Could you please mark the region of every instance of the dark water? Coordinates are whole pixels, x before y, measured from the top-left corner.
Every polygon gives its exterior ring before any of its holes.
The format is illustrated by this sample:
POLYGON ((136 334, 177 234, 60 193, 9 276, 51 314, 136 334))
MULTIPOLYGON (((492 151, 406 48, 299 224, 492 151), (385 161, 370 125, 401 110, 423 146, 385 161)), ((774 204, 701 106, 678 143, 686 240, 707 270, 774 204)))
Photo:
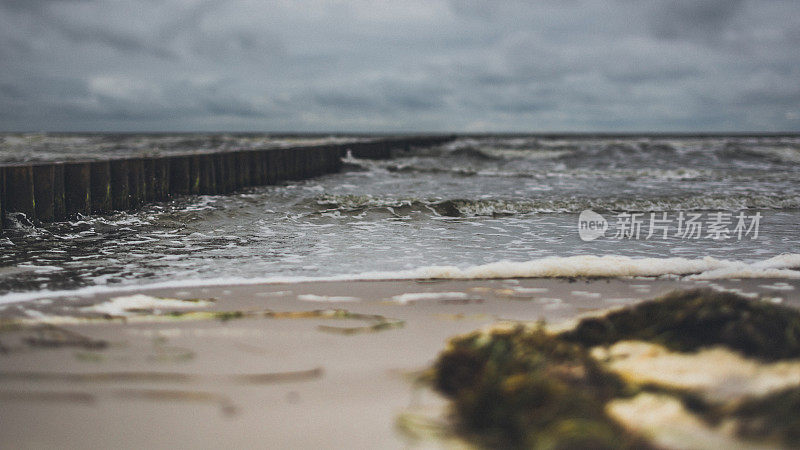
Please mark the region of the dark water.
MULTIPOLYGON (((466 137, 440 147, 413 150, 384 161, 365 161, 348 158, 345 172, 307 181, 252 189, 236 195, 188 197, 150 206, 141 211, 36 227, 17 216, 17 226, 0 238, 0 295, 13 300, 13 292, 72 289, 86 286, 285 276, 321 277, 379 271, 399 271, 438 265, 466 267, 502 261, 535 261, 541 258, 586 255, 618 255, 639 258, 713 258, 751 263, 800 251, 800 137, 615 138, 549 137, 466 137), (736 233, 726 239, 711 239, 706 225, 715 213, 730 214, 732 231, 742 211, 747 225, 760 213, 757 239, 752 231, 738 240, 736 233), (603 215, 612 225, 606 236, 590 242, 579 239, 578 214, 588 208, 603 215), (640 238, 613 239, 618 213, 642 213, 644 224, 640 238), (679 235, 676 221, 680 213, 700 213, 705 226, 697 239, 679 235), (666 213, 670 221, 667 240, 658 232, 646 240, 650 212, 666 213)), ((140 142, 165 148, 179 136, 131 137, 125 143, 140 142)), ((212 149, 229 138, 193 136, 193 146, 212 149)), ((109 150, 88 144, 72 152, 91 155, 109 150)), ((269 137, 247 136, 247 141, 265 143, 269 137)), ((128 152, 122 143, 114 152, 128 152)))
POLYGON ((30 133, 0 133, 0 163, 5 162, 15 163, 19 162, 92 159, 100 157, 108 157, 151 156, 178 153, 229 150, 259 149, 344 142, 364 139, 358 136, 304 135, 276 135, 243 133, 225 134, 192 134, 188 133, 174 134, 116 134, 112 133, 96 134, 69 133, 61 134, 30 133))

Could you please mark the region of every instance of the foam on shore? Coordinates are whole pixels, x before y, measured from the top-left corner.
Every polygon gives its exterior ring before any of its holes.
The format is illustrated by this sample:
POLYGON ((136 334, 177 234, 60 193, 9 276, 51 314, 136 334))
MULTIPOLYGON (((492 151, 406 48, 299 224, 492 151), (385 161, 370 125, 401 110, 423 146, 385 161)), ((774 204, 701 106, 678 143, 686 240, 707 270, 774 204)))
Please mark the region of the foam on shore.
POLYGON ((117 292, 134 292, 150 289, 184 288, 210 286, 269 284, 332 281, 368 281, 422 279, 451 279, 455 280, 521 278, 557 278, 580 277, 614 278, 637 277, 682 276, 695 280, 746 278, 800 279, 800 254, 783 254, 762 261, 747 262, 706 257, 698 259, 678 258, 638 258, 616 255, 595 256, 587 255, 564 257, 547 257, 523 262, 503 261, 462 268, 455 266, 432 266, 400 271, 370 272, 337 275, 324 277, 280 276, 253 278, 229 277, 210 278, 127 285, 95 285, 74 290, 19 292, 13 292, 0 296, 0 304, 69 296, 87 296, 117 292))

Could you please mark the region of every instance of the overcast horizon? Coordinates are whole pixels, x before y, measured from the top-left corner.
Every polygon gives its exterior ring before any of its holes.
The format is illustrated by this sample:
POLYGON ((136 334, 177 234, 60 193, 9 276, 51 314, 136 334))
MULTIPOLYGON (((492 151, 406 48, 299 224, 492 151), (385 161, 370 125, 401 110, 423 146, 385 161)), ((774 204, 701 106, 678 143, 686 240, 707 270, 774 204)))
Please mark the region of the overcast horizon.
POLYGON ((376 1, 230 2, 225 1, 147 0, 137 2, 78 0, 0 0, 0 131, 198 132, 517 132, 800 132, 800 15, 794 1, 547 1, 543 2, 423 1, 393 2, 376 1))

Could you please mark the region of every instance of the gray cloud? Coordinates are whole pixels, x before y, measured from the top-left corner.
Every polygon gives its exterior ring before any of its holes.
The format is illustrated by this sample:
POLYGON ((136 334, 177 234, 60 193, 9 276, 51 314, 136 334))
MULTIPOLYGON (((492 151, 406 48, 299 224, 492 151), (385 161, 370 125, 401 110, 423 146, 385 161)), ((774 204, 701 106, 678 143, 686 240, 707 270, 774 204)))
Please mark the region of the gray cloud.
POLYGON ((89 130, 418 131, 800 130, 800 59, 795 51, 800 42, 800 21, 794 1, 766 0, 595 1, 583 0, 530 2, 518 0, 495 2, 476 0, 377 2, 362 0, 288 2, 167 0, 139 2, 108 2, 97 0, 2 0, 0 12, 0 130, 89 130))
POLYGON ((706 0, 702 1, 690 0, 673 0, 668 2, 661 2, 654 9, 651 19, 655 36, 671 39, 677 39, 695 37, 699 36, 705 38, 718 36, 732 22, 735 17, 743 8, 744 0, 706 0))

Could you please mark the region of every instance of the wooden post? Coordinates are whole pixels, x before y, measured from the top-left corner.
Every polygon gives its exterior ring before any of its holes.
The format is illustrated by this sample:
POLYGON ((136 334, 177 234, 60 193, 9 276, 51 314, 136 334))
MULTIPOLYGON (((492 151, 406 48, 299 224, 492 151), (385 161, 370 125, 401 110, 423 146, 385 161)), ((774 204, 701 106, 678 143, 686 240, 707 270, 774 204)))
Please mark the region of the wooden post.
POLYGON ((64 163, 56 163, 54 166, 54 183, 53 187, 54 215, 54 220, 59 221, 67 219, 65 192, 65 186, 64 163))
POLYGON ((73 217, 77 215, 90 215, 92 207, 91 198, 91 168, 89 162, 70 162, 64 164, 65 207, 67 217, 73 217))
POLYGON ((159 201, 166 200, 169 196, 170 190, 169 186, 170 176, 170 160, 166 157, 154 157, 144 159, 145 187, 145 199, 148 201, 159 201))
POLYGON ((237 152, 228 152, 224 154, 227 161, 226 168, 226 184, 228 188, 228 193, 233 192, 239 189, 237 172, 238 170, 238 157, 237 152))
POLYGON ((216 159, 214 154, 202 154, 198 155, 200 168, 199 172, 200 174, 200 178, 199 193, 204 194, 217 194, 216 179, 216 159))
POLYGON ((261 150, 260 155, 261 170, 263 175, 263 185, 269 185, 274 184, 274 178, 271 172, 272 169, 270 163, 270 150, 261 150))
POLYGON ((249 162, 250 162, 248 153, 244 151, 235 151, 236 157, 237 167, 236 171, 237 189, 240 189, 251 186, 250 173, 249 162))
POLYGON ((6 167, 6 211, 24 213, 29 220, 35 220, 35 199, 33 169, 31 165, 11 165, 6 167))
POLYGON ((112 208, 117 211, 124 211, 130 208, 129 188, 128 165, 128 160, 120 159, 110 161, 110 177, 112 201, 112 208))
POLYGON ((144 184, 144 201, 147 203, 157 201, 156 186, 155 166, 154 164, 155 158, 151 157, 147 157, 142 159, 144 184))
POLYGON ((177 195, 182 195, 189 194, 191 189, 190 166, 191 165, 189 156, 181 155, 181 156, 170 157, 170 189, 172 194, 177 195))
POLYGON ((90 167, 91 173, 91 186, 92 212, 96 214, 104 214, 113 211, 112 200, 111 177, 111 170, 109 161, 96 161, 91 163, 90 167))
POLYGON ((130 209, 137 209, 144 205, 145 191, 145 184, 144 163, 142 159, 138 158, 128 159, 128 170, 129 198, 130 196, 129 205, 130 209))
POLYGON ((55 217, 54 210, 54 206, 55 164, 37 164, 33 166, 33 179, 35 203, 35 211, 37 220, 44 222, 53 222, 55 217))
POLYGON ((267 168, 267 184, 273 185, 279 183, 281 179, 280 177, 279 160, 279 151, 276 149, 271 149, 266 151, 266 156, 265 161, 267 168))
POLYGON ((272 150, 272 158, 274 162, 275 172, 275 178, 277 183, 287 180, 287 169, 288 165, 286 155, 286 150, 282 148, 272 150))
POLYGON ((288 171, 287 175, 289 180, 295 181, 299 179, 301 172, 298 167, 300 160, 298 153, 297 148, 287 149, 286 155, 287 159, 287 167, 288 171))
POLYGON ((298 159, 299 179, 307 179, 313 176, 312 156, 312 148, 298 148, 298 159))
POLYGON ((189 161, 189 193, 195 195, 200 193, 201 179, 201 160, 200 155, 192 155, 188 157, 189 161))
POLYGON ((216 186, 215 187, 215 193, 220 194, 224 194, 228 192, 225 180, 226 180, 226 162, 225 158, 223 154, 218 153, 212 155, 214 163, 214 178, 216 186))
POLYGON ((214 155, 215 169, 215 177, 217 193, 226 194, 235 191, 235 155, 231 152, 223 152, 218 154, 214 155))
POLYGON ((343 164, 341 160, 344 155, 340 146, 331 146, 328 153, 329 163, 329 168, 330 172, 335 173, 341 171, 342 165, 343 164))
POLYGON ((287 176, 289 180, 297 180, 300 175, 300 170, 298 169, 299 161, 298 153, 297 148, 291 148, 286 151, 287 172, 287 176))
POLYGON ((252 150, 247 152, 249 159, 251 186, 262 186, 266 184, 266 174, 263 169, 264 152, 261 150, 252 150))
POLYGON ((327 152, 327 148, 323 147, 317 147, 313 149, 312 155, 313 153, 312 161, 313 163, 312 168, 313 168, 312 172, 313 176, 317 176, 326 174, 327 172, 325 164, 325 153, 327 152))
POLYGON ((5 180, 5 167, 0 165, 0 232, 5 226, 5 196, 6 191, 5 180))

